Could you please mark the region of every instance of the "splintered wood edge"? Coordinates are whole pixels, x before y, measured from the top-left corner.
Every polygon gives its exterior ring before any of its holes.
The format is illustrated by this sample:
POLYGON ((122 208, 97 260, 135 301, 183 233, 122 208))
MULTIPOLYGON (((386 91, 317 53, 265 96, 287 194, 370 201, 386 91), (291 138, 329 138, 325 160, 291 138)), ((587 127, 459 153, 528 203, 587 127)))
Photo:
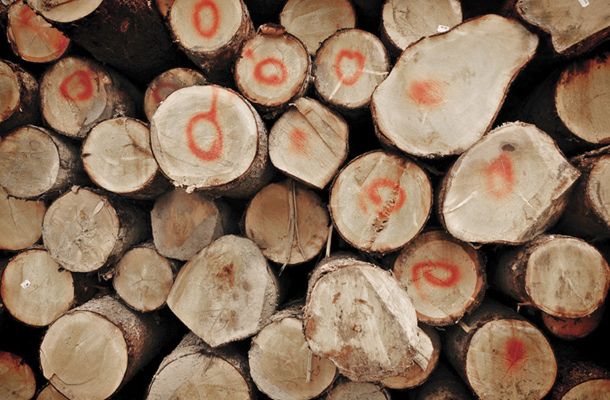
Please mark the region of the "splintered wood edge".
POLYGON ((599 326, 603 319, 605 308, 604 304, 602 306, 591 314, 587 316, 579 318, 558 318, 541 311, 541 318, 545 327, 550 333, 559 338, 565 340, 574 340, 584 338, 590 334, 599 326))
POLYGON ((144 111, 148 120, 150 121, 159 105, 162 102, 172 93, 177 90, 185 87, 208 84, 207 80, 202 73, 193 69, 185 68, 175 68, 164 72, 155 78, 149 83, 144 96, 144 111))
POLYGON ((36 382, 35 377, 31 368, 22 358, 14 354, 8 352, 0 351, 0 398, 11 400, 29 400, 36 394, 36 382))
POLYGON ((279 264, 299 264, 313 259, 322 249, 326 244, 330 219, 326 207, 315 192, 297 185, 292 181, 288 180, 281 183, 270 184, 257 193, 251 201, 246 211, 245 218, 245 234, 258 245, 265 257, 279 264))
POLYGON ((390 394, 382 387, 377 384, 370 382, 351 382, 348 381, 337 384, 334 388, 330 390, 324 398, 326 400, 352 400, 356 399, 377 400, 390 400, 390 394))
POLYGON ((42 234, 43 221, 47 208, 43 201, 34 201, 17 199, 10 196, 5 192, 4 188, 0 187, 0 249, 11 250, 19 250, 27 248, 39 240, 42 234))
POLYGON ((10 65, 0 60, 0 122, 4 122, 16 112, 21 100, 21 83, 18 75, 10 65))
POLYGON ((29 62, 42 63, 51 62, 57 60, 65 53, 71 41, 62 32, 53 27, 41 16, 37 14, 31 7, 27 5, 26 0, 21 0, 12 4, 7 13, 8 19, 7 36, 14 52, 24 60, 29 62))
POLYGON ((30 326, 44 327, 50 324, 71 308, 75 301, 74 281, 70 272, 62 269, 50 256, 46 250, 29 250, 21 253, 13 258, 8 264, 2 276, 1 291, 2 299, 5 307, 16 319, 30 326))
POLYGON ((348 28, 354 28, 356 24, 356 13, 354 8, 350 1, 346 0, 288 0, 280 14, 280 24, 285 27, 287 31, 301 40, 306 47, 310 55, 315 55, 322 42, 338 30, 348 28), (317 29, 311 29, 313 25, 317 29))

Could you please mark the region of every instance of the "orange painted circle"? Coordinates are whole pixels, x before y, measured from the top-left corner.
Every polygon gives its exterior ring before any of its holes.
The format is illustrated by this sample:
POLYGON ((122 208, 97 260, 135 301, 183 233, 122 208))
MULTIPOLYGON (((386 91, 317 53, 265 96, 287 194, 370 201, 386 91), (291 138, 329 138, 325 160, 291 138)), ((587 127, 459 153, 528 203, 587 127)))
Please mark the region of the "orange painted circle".
POLYGON ((217 5, 214 1, 210 0, 201 0, 195 5, 193 13, 193 24, 196 30, 202 38, 210 39, 216 35, 218 31, 220 24, 220 13, 217 5), (200 14, 204 9, 209 9, 212 14, 212 24, 206 27, 202 26, 202 22, 200 14))
POLYGON ((257 63, 254 69, 254 76, 256 80, 260 83, 266 84, 272 86, 277 86, 283 84, 287 80, 288 76, 287 69, 285 65, 282 61, 278 59, 273 57, 269 57, 257 63), (265 74, 264 69, 267 65, 275 66, 278 72, 270 74, 265 74))
POLYGON ((335 63, 335 72, 340 82, 345 85, 350 86, 356 83, 360 78, 362 76, 365 62, 365 57, 362 52, 343 49, 337 55, 335 63), (350 76, 344 76, 341 70, 341 65, 344 59, 355 60, 357 64, 356 71, 350 76))
POLYGON ((502 154, 491 162, 485 171, 486 175, 486 178, 485 182, 487 191, 497 198, 501 198, 513 191, 514 183, 514 173, 510 157, 506 154, 502 154))
POLYGON ((92 81, 93 77, 93 72, 87 69, 88 70, 79 70, 73 73, 64 79, 60 85, 59 89, 62 96, 66 99, 72 101, 85 101, 90 99, 93 95, 93 85, 92 81), (73 89, 79 89, 74 95, 73 89))
POLYGON ((458 267, 453 264, 442 261, 424 261, 414 265, 412 271, 412 280, 418 289, 420 288, 420 279, 422 279, 429 284, 438 288, 449 288, 455 286, 461 278, 461 273, 458 267), (443 272, 443 276, 436 274, 437 271, 443 272))
POLYGON ((195 115, 189 120, 186 126, 186 135, 188 148, 196 157, 204 161, 215 161, 221 157, 223 148, 223 136, 221 128, 217 120, 217 101, 218 93, 214 91, 210 110, 206 112, 202 112, 195 115), (194 126, 202 121, 207 121, 213 125, 216 132, 216 136, 209 149, 206 150, 201 148, 196 142, 194 136, 194 126))
POLYGON ((365 196, 360 195, 360 206, 363 211, 369 212, 368 205, 370 202, 375 206, 380 218, 386 217, 398 210, 404 205, 406 199, 406 195, 399 182, 393 181, 387 178, 376 178, 364 191, 365 196), (391 189, 397 196, 394 202, 384 206, 380 191, 383 188, 391 189))

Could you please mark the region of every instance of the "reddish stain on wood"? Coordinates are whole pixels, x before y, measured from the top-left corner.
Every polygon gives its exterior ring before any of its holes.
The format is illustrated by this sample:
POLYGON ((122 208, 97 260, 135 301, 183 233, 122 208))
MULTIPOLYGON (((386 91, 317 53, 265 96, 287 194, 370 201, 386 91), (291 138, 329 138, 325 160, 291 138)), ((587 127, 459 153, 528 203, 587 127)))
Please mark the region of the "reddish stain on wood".
POLYGON ((20 27, 25 29, 32 30, 52 47, 54 51, 63 52, 69 44, 69 39, 64 36, 61 32, 53 27, 41 17, 36 14, 29 6, 24 5, 19 12, 17 20, 20 27))
POLYGON ((506 154, 502 154, 491 162, 489 166, 485 169, 486 177, 485 182, 487 191, 497 198, 501 198, 513 191, 514 183, 514 173, 511 158, 506 154))
POLYGON ((525 348, 523 343, 520 339, 516 338, 510 338, 506 344, 505 353, 505 358, 506 368, 510 369, 519 365, 525 358, 525 348))
POLYGON ((417 289, 421 286, 421 278, 427 283, 438 288, 449 288, 454 286, 461 280, 461 274, 460 270, 456 265, 443 261, 424 261, 414 265, 412 269, 412 280, 417 289))
POLYGON ((160 81, 156 86, 152 93, 152 98, 156 103, 160 103, 168 97, 173 92, 180 88, 177 84, 170 82, 166 82, 160 81))
POLYGON ((408 92, 409 97, 416 103, 423 106, 430 107, 437 106, 445 101, 445 84, 436 80, 428 79, 418 80, 411 83, 408 92))
POLYGON ((214 161, 221 157, 223 148, 223 136, 222 131, 217 119, 217 104, 218 92, 213 88, 212 97, 212 102, 210 110, 196 114, 188 122, 186 128, 186 136, 189 149, 196 157, 204 161, 214 161), (209 122, 213 126, 216 135, 211 145, 207 150, 200 147, 196 142, 194 136, 194 126, 203 121, 209 122))
POLYGON ((298 128, 294 128, 290 134, 290 146, 291 150, 295 153, 301 153, 306 151, 307 145, 307 136, 306 132, 298 128))
POLYGON ((284 62, 274 57, 269 57, 255 64, 254 73, 254 78, 260 83, 272 86, 277 86, 282 84, 288 79, 288 72, 284 62))
POLYGON ((365 58, 364 54, 358 51, 343 49, 337 55, 334 67, 335 67, 335 72, 340 82, 345 85, 350 86, 355 84, 359 80, 362 75, 365 62, 365 58), (349 76, 345 76, 342 71, 342 64, 344 60, 351 60, 356 62, 356 70, 349 76))
POLYGON ((76 71, 64 79, 60 85, 59 88, 61 96, 70 101, 84 101, 88 100, 93 96, 94 90, 93 82, 94 74, 90 69, 82 69, 76 71))
POLYGON ((391 180, 387 178, 377 178, 369 185, 359 197, 359 201, 361 209, 366 212, 369 212, 369 204, 373 205, 380 218, 387 218, 393 213, 399 210, 404 204, 406 199, 406 195, 399 182, 391 180), (383 189, 389 189, 389 194, 382 198, 381 191, 383 189))
POLYGON ((213 38, 217 33, 219 29, 220 23, 220 13, 217 5, 214 1, 210 0, 202 0, 195 4, 193 15, 193 24, 196 30, 200 36, 204 38, 209 39, 213 38), (208 24, 208 26, 203 26, 203 22, 201 19, 201 13, 204 9, 208 9, 211 13, 211 24, 208 24))
POLYGON ((230 287, 234 286, 235 277, 234 266, 231 262, 221 267, 221 269, 216 275, 216 277, 220 280, 221 280, 223 285, 225 284, 230 287))
POLYGON ((243 51, 243 56, 249 59, 254 59, 253 50, 249 48, 243 51))

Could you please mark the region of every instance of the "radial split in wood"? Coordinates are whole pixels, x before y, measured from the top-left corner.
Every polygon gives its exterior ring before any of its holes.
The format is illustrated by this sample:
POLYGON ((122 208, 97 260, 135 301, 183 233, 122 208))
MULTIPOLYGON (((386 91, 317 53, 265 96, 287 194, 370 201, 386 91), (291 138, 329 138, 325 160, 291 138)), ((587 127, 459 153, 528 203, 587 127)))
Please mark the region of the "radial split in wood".
POLYGON ((42 225, 46 210, 47 209, 43 201, 34 201, 17 199, 11 196, 0 186, 0 249, 11 250, 20 250, 29 247, 38 241, 42 234, 42 225))
POLYGON ((0 398, 7 400, 29 400, 36 394, 36 380, 31 368, 22 358, 14 354, 8 352, 0 351, 0 398))
POLYGON ((47 384, 39 393, 37 397, 36 396, 36 400, 70 400, 62 394, 50 384, 47 384))
POLYGON ((5 60, 0 60, 0 135, 4 134, 12 129, 21 125, 37 123, 40 113, 39 85, 36 79, 30 74, 17 65, 5 60))

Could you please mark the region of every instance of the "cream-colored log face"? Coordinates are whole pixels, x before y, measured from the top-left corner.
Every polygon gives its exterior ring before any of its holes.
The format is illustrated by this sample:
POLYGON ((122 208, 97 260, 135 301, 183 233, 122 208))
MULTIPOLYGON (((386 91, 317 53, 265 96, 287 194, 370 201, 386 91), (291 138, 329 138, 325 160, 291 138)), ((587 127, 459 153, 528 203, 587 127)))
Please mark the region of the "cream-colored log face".
POLYGON ((147 400, 213 399, 240 400, 251 400, 249 387, 242 374, 230 363, 219 357, 202 353, 184 355, 167 365, 155 375, 149 389, 147 400))
POLYGON ((441 33, 453 27, 462 22, 462 12, 459 0, 445 0, 432 2, 425 0, 389 0, 384 3, 382 14, 382 25, 385 33, 391 42, 402 52, 409 46, 423 37, 441 33))
POLYGON ((0 122, 7 120, 16 110, 21 98, 20 83, 17 75, 10 66, 3 62, 0 62, 0 122))
POLYGON ((406 287, 418 315, 420 321, 433 325, 451 325, 461 318, 483 294, 485 283, 484 275, 485 271, 476 250, 466 243, 456 240, 447 233, 440 231, 432 231, 421 234, 405 247, 401 251, 394 264, 393 271, 397 279, 406 287))
POLYGON ((430 183, 424 171, 413 162, 406 158, 390 153, 375 151, 356 158, 339 173, 332 187, 329 208, 333 222, 341 236, 354 246, 368 252, 386 253, 400 248, 416 236, 423 227, 429 215, 432 203, 432 191, 430 183))
POLYGON ((29 125, 17 129, 7 136, 0 143, 0 184, 13 196, 24 198, 32 198, 43 194, 53 187, 57 179, 60 166, 60 156, 56 145, 43 129, 29 125))
POLYGON ((120 329, 109 321, 96 313, 85 311, 78 311, 62 316, 52 324, 43 339, 40 350, 40 358, 43 375, 61 392, 69 398, 83 400, 100 400, 105 399, 114 393, 121 384, 128 366, 128 354, 127 345, 120 329))
POLYGON ((577 318, 584 317, 594 312, 605 300, 610 282, 610 269, 600 252, 583 240, 567 237, 558 237, 537 247, 528 259, 525 277, 525 289, 536 307, 551 315, 563 318, 577 318))
POLYGON ((610 156, 608 157, 604 157, 598 160, 590 173, 585 196, 592 204, 595 214, 600 218, 610 227, 610 156))
POLYGON ((113 281, 113 285, 118 295, 131 307, 139 311, 146 312, 156 310, 165 304, 174 281, 174 276, 171 263, 166 259, 157 253, 154 249, 142 247, 130 250, 123 256, 116 266, 113 281))
POLYGON ((325 274, 316 282, 308 297, 306 309, 305 334, 310 347, 315 354, 333 361, 341 373, 352 380, 374 381, 401 374, 412 364, 415 356, 414 348, 419 342, 417 320, 414 308, 407 293, 393 276, 377 267, 365 265, 343 267, 336 271, 325 274))
POLYGON ((43 223, 43 241, 52 258, 65 269, 74 272, 92 272, 104 266, 116 243, 119 233, 119 220, 115 209, 106 199, 86 189, 79 189, 75 192, 71 190, 53 202, 45 215, 43 223))
POLYGON ((533 56, 538 43, 537 36, 529 32, 519 22, 494 15, 486 15, 463 23, 445 34, 425 38, 405 50, 385 81, 380 84, 372 96, 371 109, 379 133, 384 136, 405 152, 421 157, 435 157, 460 154, 473 145, 486 133, 502 104, 509 86, 516 74, 533 56))
POLYGON ((150 132, 148 126, 142 122, 132 118, 122 117, 100 122, 91 130, 83 144, 82 151, 83 166, 95 184, 105 189, 119 194, 132 193, 142 189, 155 177, 159 169, 157 162, 154 157, 150 145, 150 132))
POLYGON ((164 101, 168 96, 177 90, 186 87, 198 85, 204 85, 208 83, 206 78, 199 72, 193 69, 183 68, 175 68, 164 72, 155 78, 148 86, 144 96, 144 111, 149 122, 160 103, 164 101))
POLYGON ((570 0, 519 0, 516 7, 517 12, 528 22, 550 33, 553 46, 557 52, 562 53, 577 44, 607 28, 610 27, 610 9, 604 1, 570 0))
POLYGON ((303 331, 303 323, 300 319, 290 317, 268 324, 253 340, 249 355, 250 372, 255 383, 261 391, 273 399, 280 400, 306 400, 311 399, 319 395, 331 385, 336 375, 336 367, 330 360, 318 357, 312 353, 307 344, 303 331))
POLYGON ((254 103, 270 107, 284 104, 297 94, 303 86, 308 78, 309 72, 310 59, 306 49, 302 43, 292 35, 259 34, 245 44, 235 65, 235 81, 240 91, 246 98, 254 103))
POLYGON ((346 160, 348 149, 348 125, 341 116, 315 100, 303 97, 296 100, 292 106, 274 124, 269 134, 269 157, 274 166, 288 175, 306 184, 322 189, 331 181, 340 166, 346 160))
POLYGON ((8 352, 0 351, 0 398, 7 400, 29 400, 36 394, 36 382, 35 377, 29 365, 20 357, 8 352))
POLYGON ((69 400, 69 399, 55 389, 52 385, 48 384, 38 395, 35 400, 69 400))
POLYGON ((374 383, 364 382, 343 382, 335 387, 325 396, 324 400, 389 400, 390 398, 389 394, 382 388, 374 383))
POLYGON ((340 29, 354 28, 356 24, 356 14, 352 5, 349 0, 288 0, 285 5, 280 15, 280 24, 285 27, 287 31, 301 40, 308 50, 309 54, 314 55, 324 40, 340 29))
POLYGON ((159 107, 153 116, 151 123, 151 143, 154 155, 165 175, 173 181, 176 186, 186 186, 192 188, 213 187, 228 183, 243 175, 251 166, 258 152, 258 129, 255 112, 242 98, 233 92, 215 85, 182 88, 170 95, 159 107))
POLYGON ((184 265, 177 277, 167 300, 167 304, 172 311, 189 329, 212 347, 219 346, 254 335, 261 329, 263 322, 275 312, 278 304, 278 292, 276 280, 269 267, 266 260, 255 243, 248 239, 230 235, 222 237, 211 244, 184 265))
POLYGON ((326 207, 316 193, 297 185, 292 181, 286 181, 282 183, 268 185, 255 195, 247 209, 245 220, 245 234, 256 243, 267 258, 279 264, 298 264, 312 259, 320 252, 326 243, 327 239, 330 220, 326 207))
POLYGON ((8 195, 4 188, 0 187, 0 249, 11 250, 18 250, 26 248, 37 242, 41 236, 42 232, 43 219, 46 211, 46 207, 43 201, 34 201, 17 199, 8 195))
MULTIPOLYGON (((590 143, 610 143, 610 121, 608 117, 610 110, 610 59, 596 58, 583 61, 569 67, 562 74, 556 86, 555 101, 557 113, 567 128, 578 137, 590 143)), ((610 25, 610 11, 607 19, 610 25)))
POLYGON ((386 49, 378 38, 372 34, 358 29, 350 29, 339 32, 324 42, 316 54, 313 71, 315 89, 325 101, 331 104, 353 109, 365 106, 370 103, 373 92, 386 77, 389 71, 389 62, 386 49))
POLYGON ((493 400, 538 400, 543 398, 554 384, 557 368, 553 351, 548 342, 541 332, 531 324, 523 320, 501 319, 487 323, 477 331, 471 339, 466 358, 466 375, 470 385, 479 398, 493 400))
POLYGON ((555 204, 564 197, 579 176, 579 172, 569 164, 550 137, 532 125, 520 123, 510 123, 497 128, 462 155, 445 176, 446 191, 441 194, 439 208, 448 231, 458 239, 469 242, 496 242, 514 244, 527 242, 542 232, 553 217, 555 204))
POLYGON ((240 0, 175 0, 171 6, 169 13, 169 24, 175 36, 186 49, 198 52, 209 52, 217 50, 229 44, 237 32, 242 22, 243 4, 240 0))
POLYGON ((13 48, 22 59, 29 62, 42 63, 54 61, 61 57, 66 51, 71 41, 41 16, 35 13, 33 9, 28 6, 25 0, 21 0, 14 3, 9 9, 7 15, 8 19, 7 34, 9 40, 13 48))
POLYGON ((30 250, 21 253, 12 259, 8 264, 2 277, 1 293, 4 304, 8 311, 18 320, 28 325, 42 327, 50 324, 70 309, 74 301, 74 285, 72 276, 70 272, 62 269, 50 256, 46 250, 30 250))
POLYGON ((610 379, 594 379, 575 386, 566 393, 560 400, 604 400, 610 398, 610 379))
POLYGON ((102 2, 104 0, 28 0, 29 6, 39 13, 45 18, 51 21, 58 22, 70 22, 78 20, 90 14, 96 10, 102 2))

